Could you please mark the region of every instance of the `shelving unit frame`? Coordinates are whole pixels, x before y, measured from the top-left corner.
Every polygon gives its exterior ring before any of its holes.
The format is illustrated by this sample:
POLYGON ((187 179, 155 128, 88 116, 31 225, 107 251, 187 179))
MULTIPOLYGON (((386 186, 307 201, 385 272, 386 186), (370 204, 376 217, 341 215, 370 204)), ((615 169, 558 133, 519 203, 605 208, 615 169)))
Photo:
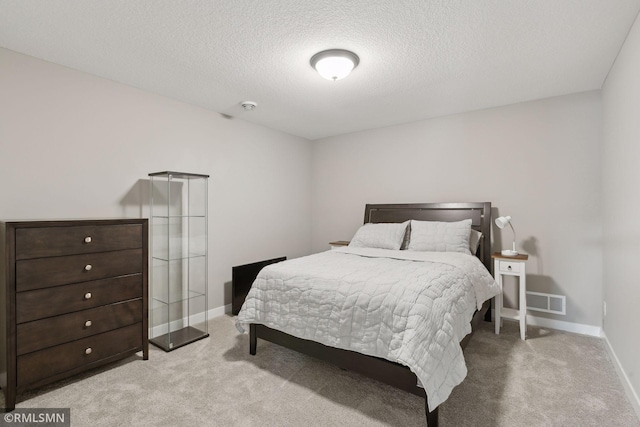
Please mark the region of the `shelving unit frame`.
POLYGON ((208 201, 208 175, 169 171, 149 173, 151 201, 150 205, 151 227, 150 235, 151 261, 151 343, 166 351, 171 351, 208 336, 208 223, 207 219, 208 201))

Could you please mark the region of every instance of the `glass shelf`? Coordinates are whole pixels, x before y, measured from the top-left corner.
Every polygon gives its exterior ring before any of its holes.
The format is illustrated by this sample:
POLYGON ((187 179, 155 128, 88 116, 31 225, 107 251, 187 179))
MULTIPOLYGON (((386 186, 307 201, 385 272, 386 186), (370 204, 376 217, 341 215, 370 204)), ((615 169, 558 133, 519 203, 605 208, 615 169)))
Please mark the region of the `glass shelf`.
POLYGON ((190 253, 185 255, 179 254, 173 255, 170 257, 165 254, 161 254, 152 256, 152 259, 160 261, 166 261, 164 262, 174 261, 185 260, 197 258, 206 257, 207 255, 203 253, 190 253))
POLYGON ((206 218, 206 216, 204 215, 152 215, 152 218, 162 218, 166 219, 177 218, 206 218))
POLYGON ((195 291, 189 290, 187 296, 181 295, 183 294, 177 292, 169 295, 165 294, 166 295, 157 295, 153 297, 153 300, 159 303, 164 304, 182 303, 182 302, 206 296, 204 295, 206 294, 195 291))

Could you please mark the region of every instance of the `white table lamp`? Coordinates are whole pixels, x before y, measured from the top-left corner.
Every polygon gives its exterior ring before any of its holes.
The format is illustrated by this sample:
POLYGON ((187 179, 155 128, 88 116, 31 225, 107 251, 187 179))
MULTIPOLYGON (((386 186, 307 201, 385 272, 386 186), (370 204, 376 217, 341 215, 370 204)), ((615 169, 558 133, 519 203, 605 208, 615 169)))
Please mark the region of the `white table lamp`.
POLYGON ((512 249, 505 249, 500 252, 504 256, 515 256, 519 254, 516 248, 516 236, 515 231, 511 222, 511 216, 504 216, 496 219, 495 224, 499 227, 497 228, 503 229, 507 224, 511 227, 513 234, 513 244, 512 249))

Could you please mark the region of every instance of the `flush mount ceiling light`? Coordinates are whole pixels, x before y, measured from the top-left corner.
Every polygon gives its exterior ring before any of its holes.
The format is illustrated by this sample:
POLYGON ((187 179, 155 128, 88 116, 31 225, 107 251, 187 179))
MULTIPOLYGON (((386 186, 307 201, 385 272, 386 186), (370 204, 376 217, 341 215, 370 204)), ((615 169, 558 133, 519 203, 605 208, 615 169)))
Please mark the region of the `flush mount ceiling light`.
POLYGON ((324 78, 335 81, 343 78, 349 75, 354 68, 359 64, 359 57, 354 53, 346 50, 338 49, 333 49, 320 52, 314 55, 310 61, 312 67, 324 78))

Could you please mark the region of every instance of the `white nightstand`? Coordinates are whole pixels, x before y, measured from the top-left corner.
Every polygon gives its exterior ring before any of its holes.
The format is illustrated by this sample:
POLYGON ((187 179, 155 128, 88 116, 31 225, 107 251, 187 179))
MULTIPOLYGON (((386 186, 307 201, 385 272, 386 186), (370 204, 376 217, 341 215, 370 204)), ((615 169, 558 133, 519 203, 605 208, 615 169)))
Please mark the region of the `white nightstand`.
POLYGON ((525 340, 526 334, 526 316, 527 312, 526 297, 526 278, 525 263, 529 256, 525 254, 521 254, 514 256, 503 256, 501 253, 497 252, 491 255, 494 260, 494 274, 496 281, 500 287, 500 294, 495 297, 495 333, 499 335, 502 318, 510 318, 519 320, 520 324, 520 335, 522 340, 525 340), (514 276, 519 277, 519 309, 517 310, 503 308, 503 276, 514 276))
POLYGON ((338 248, 348 246, 350 242, 348 241, 333 241, 335 242, 330 242, 329 244, 332 250, 338 248))

